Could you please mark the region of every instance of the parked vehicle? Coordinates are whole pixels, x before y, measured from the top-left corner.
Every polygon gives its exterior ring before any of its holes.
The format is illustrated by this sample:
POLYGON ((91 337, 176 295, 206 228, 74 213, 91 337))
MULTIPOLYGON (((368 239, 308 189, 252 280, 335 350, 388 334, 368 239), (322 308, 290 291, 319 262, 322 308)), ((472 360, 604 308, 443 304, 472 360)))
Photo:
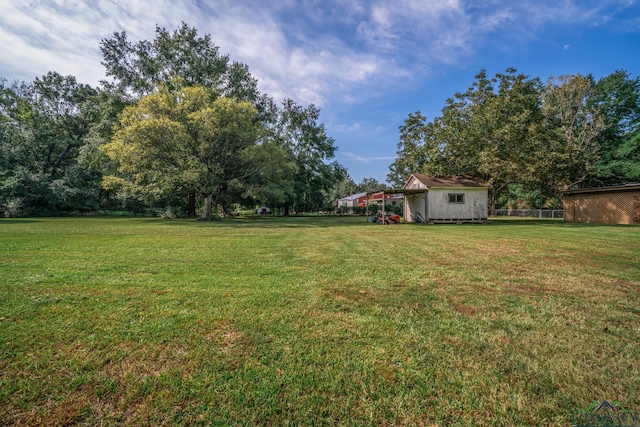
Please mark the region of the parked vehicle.
POLYGON ((372 222, 379 224, 382 224, 386 225, 391 224, 399 224, 400 222, 400 217, 399 215, 394 213, 388 214, 383 215, 380 211, 378 214, 372 217, 371 218, 372 222))

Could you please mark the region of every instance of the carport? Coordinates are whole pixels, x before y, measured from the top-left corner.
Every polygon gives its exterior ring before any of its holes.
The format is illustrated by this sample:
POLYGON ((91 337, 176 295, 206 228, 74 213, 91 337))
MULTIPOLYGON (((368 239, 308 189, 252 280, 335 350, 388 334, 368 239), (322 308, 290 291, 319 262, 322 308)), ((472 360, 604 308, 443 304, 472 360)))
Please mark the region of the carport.
MULTIPOLYGON (((384 199, 385 201, 385 194, 400 195, 405 199, 407 195, 411 195, 415 194, 426 193, 427 190, 423 189, 386 189, 382 190, 378 190, 367 192, 366 217, 368 222, 369 220, 370 214, 373 214, 377 212, 369 212, 369 202, 372 197, 376 195, 381 195, 382 203, 382 211, 383 217, 386 213, 384 199)), ((405 204, 406 207, 406 201, 405 204)))

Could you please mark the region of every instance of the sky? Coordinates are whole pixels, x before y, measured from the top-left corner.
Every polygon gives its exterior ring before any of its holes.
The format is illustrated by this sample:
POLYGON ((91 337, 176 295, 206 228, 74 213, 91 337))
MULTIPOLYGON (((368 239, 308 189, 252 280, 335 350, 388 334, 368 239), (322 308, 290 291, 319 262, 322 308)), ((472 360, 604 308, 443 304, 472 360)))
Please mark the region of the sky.
POLYGON ((321 108, 321 120, 338 148, 335 159, 346 168, 354 182, 370 176, 384 183, 396 153, 400 127, 409 114, 420 110, 430 120, 440 115, 447 98, 466 90, 482 68, 490 77, 511 67, 524 74, 544 79, 565 74, 592 74, 598 79, 622 68, 635 77, 640 76, 640 0, 366 0, 153 0, 0 0, 0 78, 29 82, 51 71, 75 76, 80 82, 97 86, 105 77, 99 41, 125 30, 130 41, 154 40, 156 25, 174 31, 183 22, 198 29, 199 35, 210 34, 214 43, 232 59, 247 64, 259 83, 259 89, 279 102, 288 97, 303 105, 314 104, 321 108))

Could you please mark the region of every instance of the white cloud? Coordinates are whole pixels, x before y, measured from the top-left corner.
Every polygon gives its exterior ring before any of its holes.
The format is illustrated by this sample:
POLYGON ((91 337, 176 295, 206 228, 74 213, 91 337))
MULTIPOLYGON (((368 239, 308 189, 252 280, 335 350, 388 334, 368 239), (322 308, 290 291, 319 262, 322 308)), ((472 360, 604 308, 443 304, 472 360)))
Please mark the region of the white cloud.
POLYGON ((104 77, 104 69, 100 63, 102 56, 99 47, 101 39, 110 37, 114 32, 126 30, 131 39, 149 38, 153 37, 156 22, 162 25, 169 23, 176 26, 180 23, 180 17, 197 16, 190 2, 173 2, 166 0, 155 1, 152 8, 138 1, 124 2, 117 2, 106 0, 99 0, 91 2, 77 0, 61 1, 33 1, 28 3, 17 0, 3 1, 3 12, 0 16, 0 38, 4 42, 0 45, 1 71, 14 78, 28 80, 54 70, 64 74, 74 74, 80 81, 95 84, 104 77))
POLYGON ((342 155, 351 160, 367 163, 375 161, 385 161, 394 160, 397 158, 394 156, 375 156, 367 157, 361 156, 357 154, 349 152, 343 152, 342 155))
POLYGON ((197 28, 201 34, 210 33, 215 43, 233 58, 249 65, 252 73, 258 77, 261 89, 278 100, 289 96, 301 103, 326 104, 328 99, 338 99, 342 102, 359 102, 397 84, 407 84, 443 64, 454 64, 480 47, 495 33, 526 39, 547 24, 583 23, 601 25, 633 1, 627 0, 609 2, 568 0, 544 0, 516 2, 501 0, 480 3, 461 0, 396 0, 392 4, 385 0, 358 1, 340 0, 300 3, 294 0, 260 3, 248 0, 220 1, 213 5, 193 0, 156 0, 152 4, 137 0, 31 0, 3 0, 0 21, 0 76, 28 80, 52 70, 77 76, 80 81, 95 84, 104 77, 99 42, 117 31, 126 31, 130 40, 153 39, 156 24, 171 29, 177 28, 182 21, 197 28))
POLYGON ((353 133, 358 133, 362 132, 362 127, 360 123, 356 122, 350 125, 346 124, 338 124, 334 126, 334 131, 342 133, 352 134, 353 133))

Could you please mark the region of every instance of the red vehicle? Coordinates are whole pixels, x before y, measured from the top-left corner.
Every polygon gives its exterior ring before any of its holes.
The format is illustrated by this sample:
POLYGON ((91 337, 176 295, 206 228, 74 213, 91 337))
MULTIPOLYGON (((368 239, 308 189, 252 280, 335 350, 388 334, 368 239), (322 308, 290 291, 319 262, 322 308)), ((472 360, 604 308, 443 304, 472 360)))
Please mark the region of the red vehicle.
POLYGON ((400 217, 398 214, 392 213, 391 214, 387 214, 383 216, 380 212, 375 218, 375 222, 378 224, 386 224, 384 225, 393 224, 399 224, 400 222, 400 217))

